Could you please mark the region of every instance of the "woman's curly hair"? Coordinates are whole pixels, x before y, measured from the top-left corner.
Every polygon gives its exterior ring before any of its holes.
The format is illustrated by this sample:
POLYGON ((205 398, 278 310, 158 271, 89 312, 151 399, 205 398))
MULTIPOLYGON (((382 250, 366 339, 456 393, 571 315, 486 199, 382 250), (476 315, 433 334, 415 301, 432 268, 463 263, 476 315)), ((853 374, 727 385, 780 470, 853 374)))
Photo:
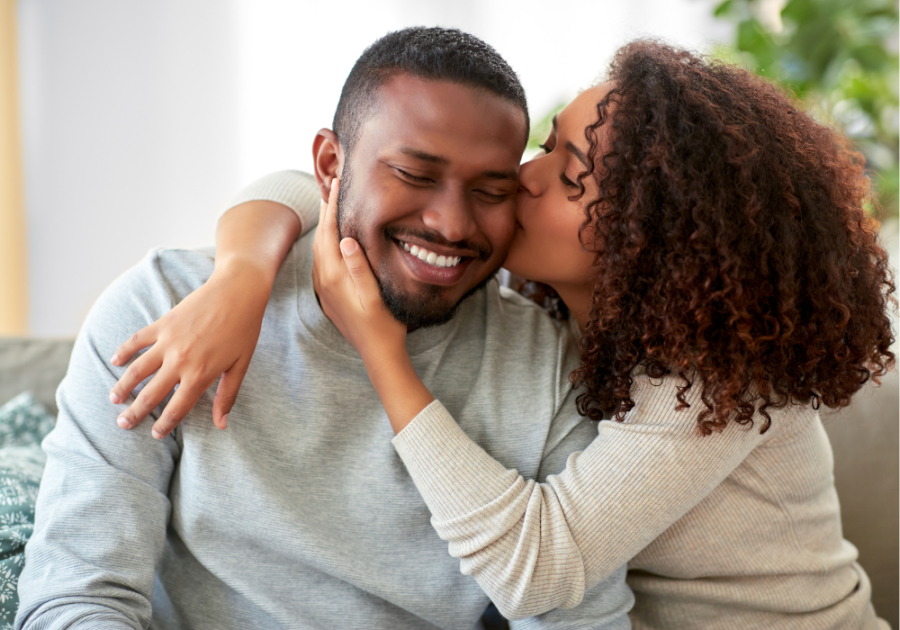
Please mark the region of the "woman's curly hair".
POLYGON ((611 416, 620 421, 635 404, 631 397, 633 370, 642 365, 653 378, 670 372, 682 378, 677 406, 684 409, 687 389, 700 386, 705 407, 698 416, 699 431, 706 436, 732 421, 749 426, 758 411, 764 433, 772 422, 767 410, 794 403, 843 407, 869 378, 882 376, 893 364, 891 323, 887 311, 895 289, 885 250, 877 243, 875 224, 862 207, 871 197, 864 159, 838 133, 795 108, 790 98, 770 83, 743 70, 652 41, 636 41, 619 50, 610 68, 611 91, 596 105, 597 121, 586 128, 590 165, 578 180, 593 176, 600 189, 597 198, 586 201, 585 245, 597 252, 592 311, 582 338, 582 364, 572 375, 573 382, 586 388, 578 400, 579 412, 595 420, 611 416))

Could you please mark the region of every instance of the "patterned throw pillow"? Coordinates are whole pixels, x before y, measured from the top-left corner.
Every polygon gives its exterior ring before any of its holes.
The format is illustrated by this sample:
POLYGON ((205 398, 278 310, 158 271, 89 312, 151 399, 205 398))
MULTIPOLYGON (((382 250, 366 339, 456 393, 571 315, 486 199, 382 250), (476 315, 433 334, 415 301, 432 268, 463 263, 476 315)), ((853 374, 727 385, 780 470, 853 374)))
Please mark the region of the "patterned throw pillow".
POLYGON ((40 403, 36 401, 30 392, 25 392, 14 398, 0 408, 0 449, 9 446, 27 446, 39 444, 55 424, 55 420, 40 403))
POLYGON ((0 630, 11 630, 18 606, 17 585, 24 563, 24 548, 33 530, 35 501, 46 457, 38 444, 54 425, 54 418, 27 392, 18 396, 0 408, 0 630))

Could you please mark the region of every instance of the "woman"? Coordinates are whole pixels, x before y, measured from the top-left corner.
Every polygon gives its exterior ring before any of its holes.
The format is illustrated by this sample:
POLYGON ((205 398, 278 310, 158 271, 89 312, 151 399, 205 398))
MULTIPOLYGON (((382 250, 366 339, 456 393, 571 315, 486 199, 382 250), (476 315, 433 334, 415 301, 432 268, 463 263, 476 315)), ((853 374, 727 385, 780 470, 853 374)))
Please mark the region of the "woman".
MULTIPOLYGON (((631 618, 635 627, 877 628, 868 580, 841 534, 830 451, 816 408, 845 406, 868 378, 881 376, 893 363, 887 305, 894 285, 863 207, 869 195, 862 160, 832 131, 796 110, 784 94, 748 73, 652 42, 635 42, 618 51, 607 82, 584 92, 560 113, 541 156, 521 167, 517 232, 506 263, 508 270, 548 286, 555 315, 569 319, 580 338, 582 364, 573 374, 580 412, 599 422, 597 439, 583 452, 571 454, 564 472, 539 485, 503 468, 469 439, 417 378, 404 351, 405 330, 385 313, 364 256, 349 238, 337 245, 333 199, 317 236, 317 291, 327 314, 360 352, 397 434, 393 442, 430 509, 436 529, 505 615, 521 617, 580 602, 582 594, 627 560, 637 601, 631 618)), ((156 340, 155 355, 113 392, 122 400, 136 383, 163 361, 173 325, 158 323, 118 351, 122 359, 156 340)), ((204 372, 210 381, 245 349, 204 372)), ((203 312, 195 301, 183 313, 203 312)))

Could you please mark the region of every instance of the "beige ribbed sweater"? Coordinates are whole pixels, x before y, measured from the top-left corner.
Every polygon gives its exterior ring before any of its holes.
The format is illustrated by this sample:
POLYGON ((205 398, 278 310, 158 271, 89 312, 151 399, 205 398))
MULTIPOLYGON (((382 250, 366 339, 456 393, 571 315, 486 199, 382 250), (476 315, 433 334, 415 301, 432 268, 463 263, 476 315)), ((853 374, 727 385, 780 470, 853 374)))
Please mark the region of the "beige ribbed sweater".
MULTIPOLYGON (((869 579, 856 561, 856 549, 842 537, 830 444, 816 412, 805 406, 772 411, 772 427, 765 433, 731 424, 723 433, 702 437, 696 433, 696 414, 703 408, 697 387, 690 389, 688 410, 676 411, 674 393, 679 380, 671 376, 653 383, 646 375, 636 375, 632 396, 636 404, 624 422, 598 422, 598 436, 584 452, 571 454, 564 471, 540 484, 505 469, 467 436, 437 400, 424 410, 393 441, 432 514, 432 523, 466 573, 473 576, 506 616, 518 618, 580 603, 583 594, 627 561, 636 604, 631 616, 634 629, 744 628, 825 629, 887 628, 887 624, 874 616, 869 579)), ((270 174, 241 193, 234 203, 260 198, 283 203, 297 212, 306 231, 317 219, 319 196, 309 176, 296 171, 270 174)))
POLYGON ((450 551, 507 615, 519 618, 558 606, 576 606, 584 592, 624 562, 629 561, 629 583, 637 598, 631 617, 634 628, 782 628, 818 630, 881 627, 870 604, 871 588, 865 573, 856 562, 857 550, 842 538, 831 449, 818 415, 808 406, 771 412, 773 426, 764 434, 732 424, 722 433, 701 438, 696 431, 696 415, 701 408, 698 387, 691 390, 689 410, 675 411, 675 376, 653 382, 645 375, 636 375, 632 396, 636 404, 623 423, 604 421, 598 424, 598 436, 584 452, 571 454, 565 471, 540 485, 505 469, 469 439, 436 400, 394 439, 394 444, 431 511, 435 530, 450 543, 450 551))

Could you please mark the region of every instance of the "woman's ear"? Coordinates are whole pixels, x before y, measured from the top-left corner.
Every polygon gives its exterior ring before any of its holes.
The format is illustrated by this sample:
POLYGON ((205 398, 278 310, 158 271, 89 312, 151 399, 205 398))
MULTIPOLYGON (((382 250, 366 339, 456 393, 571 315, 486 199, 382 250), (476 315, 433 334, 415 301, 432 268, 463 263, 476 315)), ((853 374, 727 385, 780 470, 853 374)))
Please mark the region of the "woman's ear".
POLYGON ((314 173, 323 201, 328 201, 332 180, 336 177, 340 177, 343 168, 344 156, 342 148, 335 133, 328 129, 323 128, 319 130, 314 140, 313 147, 314 173))

